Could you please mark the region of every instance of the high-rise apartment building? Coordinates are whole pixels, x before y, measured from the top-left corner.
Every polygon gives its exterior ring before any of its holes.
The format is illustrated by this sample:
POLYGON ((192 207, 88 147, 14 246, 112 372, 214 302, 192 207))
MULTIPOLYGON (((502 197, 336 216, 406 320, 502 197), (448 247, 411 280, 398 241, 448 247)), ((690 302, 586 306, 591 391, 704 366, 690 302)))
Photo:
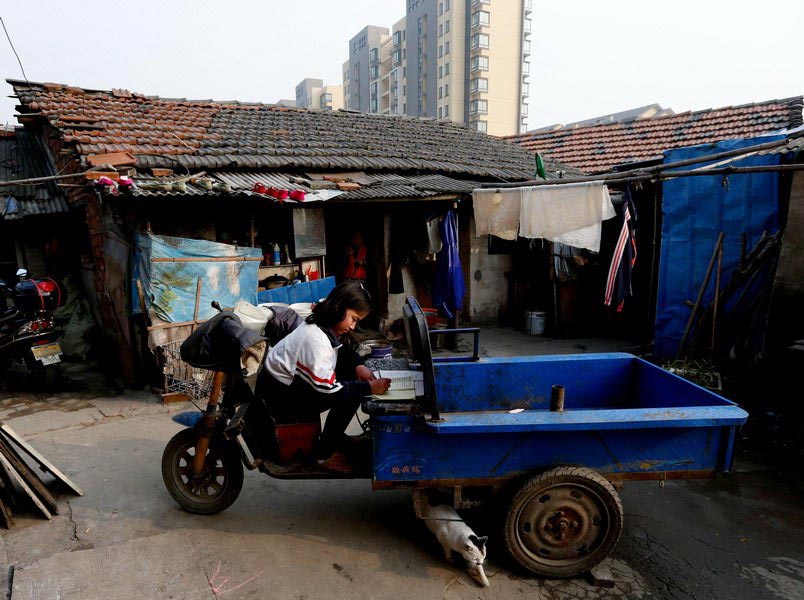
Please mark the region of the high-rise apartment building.
POLYGON ((348 71, 348 82, 344 78, 344 87, 349 89, 348 108, 362 112, 380 113, 380 93, 381 67, 380 50, 382 45, 389 37, 389 31, 386 27, 368 26, 350 40, 348 70, 344 64, 344 69, 348 71))
POLYGON ((387 28, 368 26, 350 41, 350 60, 344 64, 344 89, 348 90, 347 108, 368 112, 421 116, 467 123, 476 129, 495 135, 508 135, 526 131, 529 86, 530 26, 531 0, 407 0, 407 16, 395 24, 390 35, 387 28))
POLYGON ((296 96, 296 106, 303 108, 311 108, 329 110, 336 110, 344 108, 344 89, 340 86, 324 85, 322 79, 306 78, 297 85, 295 90, 296 96))

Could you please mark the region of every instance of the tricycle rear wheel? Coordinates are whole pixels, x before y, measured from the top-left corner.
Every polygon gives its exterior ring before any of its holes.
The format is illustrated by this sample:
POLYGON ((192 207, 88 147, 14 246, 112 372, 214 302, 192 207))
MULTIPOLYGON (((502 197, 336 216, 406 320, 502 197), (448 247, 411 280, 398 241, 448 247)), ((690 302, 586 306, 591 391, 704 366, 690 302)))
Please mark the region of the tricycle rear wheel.
POLYGON ((175 501, 186 511, 197 514, 216 514, 228 508, 237 498, 242 488, 244 475, 238 448, 233 444, 213 438, 206 456, 204 472, 199 476, 195 476, 193 469, 193 461, 198 434, 195 429, 184 429, 172 437, 164 451, 162 459, 162 476, 167 489, 175 501))
POLYGON ((503 538, 506 550, 517 565, 536 575, 557 578, 571 577, 587 571, 603 560, 614 548, 622 532, 624 515, 621 501, 611 484, 597 472, 581 467, 557 467, 527 480, 515 492, 505 513, 503 538))

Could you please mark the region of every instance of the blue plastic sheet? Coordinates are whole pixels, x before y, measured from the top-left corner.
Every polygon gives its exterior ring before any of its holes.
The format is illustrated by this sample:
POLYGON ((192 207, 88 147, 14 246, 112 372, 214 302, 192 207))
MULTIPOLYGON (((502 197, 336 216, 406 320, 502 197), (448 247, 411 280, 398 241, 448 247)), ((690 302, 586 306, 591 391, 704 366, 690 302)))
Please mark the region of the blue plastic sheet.
MULTIPOLYGON (((720 232, 725 232, 723 249, 722 286, 729 279, 739 262, 742 232, 747 234, 749 250, 755 245, 765 230, 772 234, 778 230, 779 190, 779 173, 774 173, 733 174, 725 179, 720 175, 708 177, 688 177, 666 181, 663 185, 661 246, 655 328, 655 352, 659 358, 670 358, 676 355, 690 312, 684 301, 696 299, 720 232)), ((665 163, 722 152, 780 139, 785 136, 779 135, 753 139, 731 140, 669 151, 665 153, 665 163)), ((762 156, 754 156, 734 162, 734 166, 780 165, 780 154, 762 156)), ((703 301, 705 307, 714 297, 714 273, 703 301)))
POLYGON ((150 300, 149 309, 159 318, 168 322, 185 322, 193 320, 198 277, 202 280, 198 319, 208 319, 217 312, 211 307, 211 302, 216 299, 223 307, 232 307, 241 299, 255 304, 258 279, 259 260, 241 260, 245 258, 261 259, 262 255, 260 248, 242 247, 201 240, 138 233, 136 237, 135 262, 133 273, 133 313, 141 313, 135 280, 140 279, 146 298, 150 300), (154 258, 182 259, 233 258, 230 261, 153 262, 154 258))
POLYGON ((335 277, 327 277, 322 279, 298 283, 288 286, 258 292, 257 297, 259 303, 280 302, 290 304, 302 302, 317 302, 321 299, 326 298, 335 286, 335 277))
POLYGON ((436 269, 433 287, 433 305, 439 308, 444 306, 451 312, 460 311, 463 306, 463 300, 465 293, 465 288, 458 244, 457 215, 451 209, 439 224, 439 230, 442 241, 442 248, 436 257, 436 269))

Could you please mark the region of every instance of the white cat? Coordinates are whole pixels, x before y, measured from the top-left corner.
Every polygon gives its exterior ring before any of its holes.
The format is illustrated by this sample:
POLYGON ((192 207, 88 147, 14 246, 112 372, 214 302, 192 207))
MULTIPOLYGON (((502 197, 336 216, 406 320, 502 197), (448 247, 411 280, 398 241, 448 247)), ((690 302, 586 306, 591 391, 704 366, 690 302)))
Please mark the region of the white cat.
POLYGON ((419 503, 419 517, 423 519, 428 528, 432 531, 443 548, 446 560, 453 563, 453 552, 459 553, 466 562, 467 572, 471 577, 483 587, 489 587, 489 582, 482 567, 486 557, 486 544, 488 537, 478 537, 469 526, 465 524, 456 511, 450 505, 430 505, 425 499, 419 503))

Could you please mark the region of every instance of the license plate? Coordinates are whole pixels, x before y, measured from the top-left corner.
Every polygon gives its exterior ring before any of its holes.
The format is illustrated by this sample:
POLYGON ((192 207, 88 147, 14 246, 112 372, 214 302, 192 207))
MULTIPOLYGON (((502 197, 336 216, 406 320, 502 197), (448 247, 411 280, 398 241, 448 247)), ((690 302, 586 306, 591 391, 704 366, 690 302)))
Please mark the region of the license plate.
POLYGON ((60 356, 62 353, 59 343, 55 342, 54 343, 36 346, 31 349, 35 359, 39 360, 44 365, 48 365, 58 363, 60 362, 60 356))

